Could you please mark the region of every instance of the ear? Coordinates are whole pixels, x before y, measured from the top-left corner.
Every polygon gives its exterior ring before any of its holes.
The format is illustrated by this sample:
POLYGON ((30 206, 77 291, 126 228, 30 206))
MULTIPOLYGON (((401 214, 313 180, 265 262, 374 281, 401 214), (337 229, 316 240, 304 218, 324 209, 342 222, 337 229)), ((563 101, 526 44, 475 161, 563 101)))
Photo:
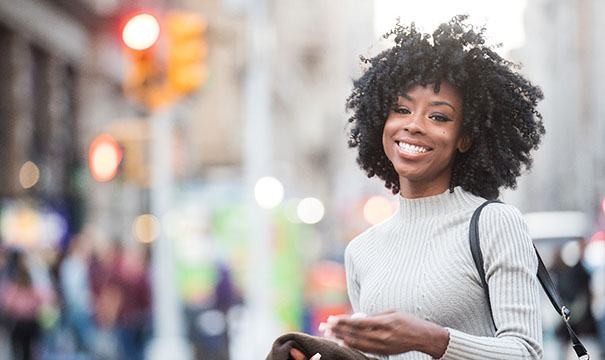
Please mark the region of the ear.
POLYGON ((472 140, 470 136, 465 134, 466 135, 463 135, 459 141, 458 147, 457 148, 459 152, 463 153, 467 152, 470 148, 472 144, 472 140))

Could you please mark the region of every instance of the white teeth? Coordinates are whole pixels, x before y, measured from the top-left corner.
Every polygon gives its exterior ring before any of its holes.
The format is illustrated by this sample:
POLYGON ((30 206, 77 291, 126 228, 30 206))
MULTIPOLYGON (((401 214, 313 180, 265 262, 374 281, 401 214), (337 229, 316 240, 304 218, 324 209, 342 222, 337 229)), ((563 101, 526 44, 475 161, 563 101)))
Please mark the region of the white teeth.
POLYGON ((398 142, 398 145, 400 149, 406 152, 411 153, 424 153, 428 151, 428 149, 423 147, 410 144, 403 142, 398 142))

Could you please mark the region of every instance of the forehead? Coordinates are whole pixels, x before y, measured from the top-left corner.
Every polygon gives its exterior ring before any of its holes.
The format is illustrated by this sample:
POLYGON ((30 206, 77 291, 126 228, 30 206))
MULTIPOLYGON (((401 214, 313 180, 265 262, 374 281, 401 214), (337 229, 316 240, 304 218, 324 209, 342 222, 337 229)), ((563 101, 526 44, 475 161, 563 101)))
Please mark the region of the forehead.
POLYGON ((426 85, 416 85, 409 88, 403 92, 402 96, 413 99, 420 98, 426 98, 432 100, 438 100, 436 99, 452 102, 459 104, 462 104, 462 96, 459 90, 453 86, 446 82, 442 82, 437 90, 435 84, 431 83, 426 85))

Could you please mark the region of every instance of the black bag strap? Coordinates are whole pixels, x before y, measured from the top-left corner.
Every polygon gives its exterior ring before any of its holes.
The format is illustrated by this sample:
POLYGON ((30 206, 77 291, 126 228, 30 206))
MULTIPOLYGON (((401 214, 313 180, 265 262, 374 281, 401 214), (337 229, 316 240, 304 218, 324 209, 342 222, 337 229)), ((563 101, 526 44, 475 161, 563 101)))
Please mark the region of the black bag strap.
MULTIPOLYGON (((590 357, 585 347, 578 338, 576 334, 569 324, 569 320, 571 316, 571 311, 563 304, 551 278, 537 250, 534 245, 534 249, 538 260, 538 267, 537 276, 539 281, 556 311, 560 314, 567 328, 573 348, 579 360, 589 360, 590 357)), ((481 281, 489 306, 490 315, 495 329, 497 329, 493 315, 490 297, 484 269, 484 264, 479 237, 479 217, 483 208, 489 204, 495 202, 502 203, 498 200, 487 200, 475 210, 471 218, 469 229, 469 238, 471 251, 475 265, 480 276, 481 281)))

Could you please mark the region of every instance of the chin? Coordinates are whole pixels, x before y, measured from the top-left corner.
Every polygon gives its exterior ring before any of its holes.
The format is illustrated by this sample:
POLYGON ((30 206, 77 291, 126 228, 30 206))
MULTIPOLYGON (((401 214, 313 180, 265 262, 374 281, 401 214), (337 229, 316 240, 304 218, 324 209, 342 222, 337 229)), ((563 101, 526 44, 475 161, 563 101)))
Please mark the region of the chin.
POLYGON ((422 171, 421 171, 417 169, 410 169, 409 167, 405 167, 405 168, 401 167, 399 168, 395 167, 395 169, 400 178, 404 178, 411 181, 416 181, 420 180, 424 177, 422 171))

